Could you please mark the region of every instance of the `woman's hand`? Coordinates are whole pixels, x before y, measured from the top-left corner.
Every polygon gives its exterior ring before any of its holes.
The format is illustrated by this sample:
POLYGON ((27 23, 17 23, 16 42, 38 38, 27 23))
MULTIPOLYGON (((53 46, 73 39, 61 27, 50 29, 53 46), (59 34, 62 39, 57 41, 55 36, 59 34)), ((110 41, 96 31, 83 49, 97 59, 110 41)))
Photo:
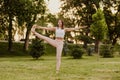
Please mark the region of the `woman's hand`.
POLYGON ((87 26, 82 26, 79 28, 87 28, 87 26))

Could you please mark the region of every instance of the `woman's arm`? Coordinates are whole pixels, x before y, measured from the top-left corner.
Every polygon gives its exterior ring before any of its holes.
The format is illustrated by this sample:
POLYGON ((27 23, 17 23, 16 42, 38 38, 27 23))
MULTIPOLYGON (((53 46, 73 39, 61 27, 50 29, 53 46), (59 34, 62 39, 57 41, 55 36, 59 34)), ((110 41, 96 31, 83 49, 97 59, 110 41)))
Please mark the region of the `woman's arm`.
POLYGON ((65 31, 71 31, 78 30, 84 28, 86 28, 86 25, 85 27, 81 27, 75 28, 65 28, 65 31))
POLYGON ((73 31, 77 29, 74 28, 65 28, 65 31, 73 31))
POLYGON ((36 29, 41 29, 46 30, 55 31, 55 27, 44 27, 36 25, 32 25, 35 26, 36 29))

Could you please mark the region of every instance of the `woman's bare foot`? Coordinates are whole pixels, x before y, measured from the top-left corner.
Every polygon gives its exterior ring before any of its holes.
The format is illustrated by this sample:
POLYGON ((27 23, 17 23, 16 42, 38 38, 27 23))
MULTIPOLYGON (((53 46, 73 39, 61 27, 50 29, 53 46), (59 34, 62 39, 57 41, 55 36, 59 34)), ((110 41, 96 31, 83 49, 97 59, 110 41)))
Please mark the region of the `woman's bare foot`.
POLYGON ((59 72, 59 70, 56 70, 56 74, 60 73, 59 72))

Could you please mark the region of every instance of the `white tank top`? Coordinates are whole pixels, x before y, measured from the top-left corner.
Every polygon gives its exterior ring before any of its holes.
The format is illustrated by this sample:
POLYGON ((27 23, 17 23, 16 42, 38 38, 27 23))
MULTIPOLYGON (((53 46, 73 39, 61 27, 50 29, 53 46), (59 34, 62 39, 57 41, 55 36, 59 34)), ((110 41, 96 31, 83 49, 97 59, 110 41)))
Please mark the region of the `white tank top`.
POLYGON ((55 35, 56 33, 56 37, 64 38, 65 33, 64 29, 56 28, 55 35))

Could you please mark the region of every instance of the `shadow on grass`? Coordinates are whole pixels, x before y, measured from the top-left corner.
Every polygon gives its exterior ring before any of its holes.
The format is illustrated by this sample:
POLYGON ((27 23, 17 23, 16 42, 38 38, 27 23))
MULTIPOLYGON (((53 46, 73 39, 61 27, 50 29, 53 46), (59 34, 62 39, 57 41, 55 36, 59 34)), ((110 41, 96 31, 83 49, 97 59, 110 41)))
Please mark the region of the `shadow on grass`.
POLYGON ((55 61, 56 59, 56 57, 54 56, 49 56, 51 57, 47 56, 43 56, 37 59, 35 59, 30 56, 0 56, 0 61, 26 61, 24 62, 31 61, 55 61))
POLYGON ((14 56, 5 56, 3 57, 4 56, 0 57, 0 61, 44 61, 45 59, 44 58, 40 58, 36 60, 36 59, 31 58, 33 57, 26 57, 14 56))
POLYGON ((88 60, 89 58, 88 57, 84 57, 76 59, 75 59, 72 57, 67 57, 63 59, 70 60, 88 60))

